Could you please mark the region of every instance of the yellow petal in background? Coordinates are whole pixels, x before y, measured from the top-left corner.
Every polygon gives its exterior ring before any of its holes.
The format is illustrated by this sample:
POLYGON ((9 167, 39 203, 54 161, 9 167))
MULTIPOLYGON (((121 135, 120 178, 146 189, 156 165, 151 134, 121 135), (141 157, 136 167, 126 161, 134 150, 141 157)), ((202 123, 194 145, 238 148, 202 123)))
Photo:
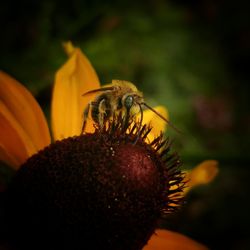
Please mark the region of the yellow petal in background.
POLYGON ((27 158, 36 152, 35 146, 19 123, 8 109, 0 99, 0 102, 0 138, 0 142, 2 154, 1 160, 13 167, 17 169, 17 165, 21 165, 27 158), (13 161, 5 160, 5 155, 15 159, 15 164, 8 164, 13 161))
POLYGON ((185 181, 187 181, 187 186, 184 191, 187 192, 192 188, 199 185, 206 184, 207 184, 213 180, 217 175, 219 171, 218 168, 218 162, 214 160, 208 160, 204 161, 191 170, 190 171, 186 171, 185 181))
POLYGON ((208 248, 201 244, 195 241, 190 238, 179 233, 174 232, 166 230, 158 229, 155 233, 150 239, 147 245, 142 249, 145 250, 208 250, 208 248))
MULTIPOLYGON (((65 47, 68 55, 70 56, 67 62, 58 70, 56 74, 52 100, 52 128, 54 139, 57 140, 80 134, 81 133, 81 129, 83 117, 83 112, 88 103, 92 100, 87 97, 82 97, 82 94, 93 89, 100 88, 98 77, 94 69, 89 61, 79 48, 74 48, 71 43, 67 43, 65 47)), ((90 131, 89 127, 85 130, 90 131)), ((89 126, 90 123, 86 124, 89 126)))
MULTIPOLYGON (((152 129, 150 133, 147 137, 150 140, 148 141, 152 141, 156 138, 155 137, 159 136, 160 133, 165 131, 166 127, 166 121, 165 121, 156 114, 150 110, 145 110, 143 113, 143 124, 151 124, 149 125, 153 128, 152 129)), ((161 106, 158 106, 153 109, 160 114, 165 118, 168 120, 169 119, 169 115, 167 110, 165 107, 161 106)), ((140 115, 139 113, 138 115, 140 115)))
POLYGON ((20 130, 18 133, 18 129, 15 128, 11 122, 7 120, 5 116, 4 116, 0 112, 0 128, 1 126, 0 133, 0 160, 4 162, 11 167, 17 170, 19 166, 26 161, 26 160, 29 156, 29 154, 27 150, 27 146, 24 141, 22 137, 24 136, 20 134, 20 130))
POLYGON ((41 149, 50 144, 50 136, 48 127, 43 113, 39 105, 29 91, 22 85, 4 72, 0 72, 0 113, 1 117, 0 130, 1 160, 17 168, 17 164, 23 163, 24 160, 41 149), (11 162, 9 158, 13 158, 11 162))

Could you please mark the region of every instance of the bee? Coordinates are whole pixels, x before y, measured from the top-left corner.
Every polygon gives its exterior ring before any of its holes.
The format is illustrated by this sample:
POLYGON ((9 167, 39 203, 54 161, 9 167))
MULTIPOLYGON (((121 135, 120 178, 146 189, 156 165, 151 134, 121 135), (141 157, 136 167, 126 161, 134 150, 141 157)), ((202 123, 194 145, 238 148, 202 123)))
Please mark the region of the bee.
POLYGON ((82 133, 84 133, 89 113, 90 113, 93 120, 95 122, 102 128, 106 122, 115 114, 120 113, 125 116, 125 123, 128 122, 129 118, 140 112, 140 120, 139 127, 141 127, 143 119, 143 111, 142 107, 144 106, 149 109, 156 114, 167 123, 171 125, 169 121, 151 107, 145 103, 142 92, 138 91, 137 87, 132 83, 127 81, 121 80, 112 80, 112 83, 104 86, 101 88, 92 90, 85 93, 82 96, 93 94, 100 92, 100 94, 96 96, 94 100, 89 103, 85 109, 83 114, 83 118, 82 133))

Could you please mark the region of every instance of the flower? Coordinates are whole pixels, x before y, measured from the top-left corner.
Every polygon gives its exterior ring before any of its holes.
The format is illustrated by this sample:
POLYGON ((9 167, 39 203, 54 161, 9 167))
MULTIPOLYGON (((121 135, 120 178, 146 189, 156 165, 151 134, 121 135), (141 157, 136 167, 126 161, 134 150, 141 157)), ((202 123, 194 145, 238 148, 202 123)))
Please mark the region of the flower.
MULTIPOLYGON (((48 126, 42 110, 27 89, 11 77, 4 72, 0 72, 0 139, 0 160, 6 163, 17 171, 22 164, 26 164, 33 160, 25 161, 35 154, 40 151, 47 152, 44 148, 51 144, 51 139, 48 126)), ((69 137, 79 135, 81 131, 82 117, 82 113, 84 108, 90 100, 81 96, 81 94, 100 86, 98 78, 95 71, 86 57, 79 48, 74 48, 71 43, 65 43, 65 49, 69 55, 69 59, 56 74, 53 93, 51 115, 52 129, 52 133, 54 141, 63 142, 69 137)), ((165 230, 157 229, 143 250, 170 249, 206 249, 204 246, 183 235, 165 230)), ((194 186, 207 183, 213 179, 217 173, 217 162, 211 160, 202 163, 191 171, 187 172, 186 179, 190 183, 184 191, 186 192, 194 186)), ((150 111, 145 111, 144 116, 143 123, 151 123, 152 129, 148 136, 148 140, 152 141, 154 137, 164 130, 165 123, 160 118, 150 111)), ((167 110, 164 107, 160 106, 155 108, 164 118, 168 116, 167 110)), ((88 133, 94 131, 93 123, 89 122, 86 129, 88 133)), ((171 185, 172 189, 176 189, 175 185, 171 185)))

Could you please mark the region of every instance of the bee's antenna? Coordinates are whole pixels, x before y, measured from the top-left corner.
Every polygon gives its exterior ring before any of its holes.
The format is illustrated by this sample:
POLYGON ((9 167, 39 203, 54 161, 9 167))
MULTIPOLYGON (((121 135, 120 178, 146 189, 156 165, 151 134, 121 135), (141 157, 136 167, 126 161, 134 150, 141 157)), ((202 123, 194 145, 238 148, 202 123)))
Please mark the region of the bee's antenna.
POLYGON ((170 126, 176 131, 179 133, 183 133, 178 129, 168 120, 155 110, 151 107, 145 103, 144 102, 140 104, 145 106, 157 115, 162 119, 170 126))
POLYGON ((140 112, 141 116, 139 126, 139 131, 141 129, 143 120, 143 111, 141 106, 139 103, 140 112))
POLYGON ((138 140, 141 135, 141 130, 143 119, 143 111, 141 105, 142 104, 137 103, 140 109, 140 117, 141 115, 139 125, 137 138, 136 139, 134 143, 132 144, 136 144, 138 140))

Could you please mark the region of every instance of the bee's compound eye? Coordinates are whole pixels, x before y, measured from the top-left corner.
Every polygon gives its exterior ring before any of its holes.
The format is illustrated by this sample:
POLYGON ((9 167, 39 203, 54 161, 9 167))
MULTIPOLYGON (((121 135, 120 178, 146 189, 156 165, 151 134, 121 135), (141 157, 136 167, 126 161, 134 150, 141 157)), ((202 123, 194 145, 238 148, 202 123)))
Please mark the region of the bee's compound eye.
POLYGON ((133 96, 129 95, 125 98, 124 104, 126 108, 130 109, 132 107, 134 100, 133 96))

